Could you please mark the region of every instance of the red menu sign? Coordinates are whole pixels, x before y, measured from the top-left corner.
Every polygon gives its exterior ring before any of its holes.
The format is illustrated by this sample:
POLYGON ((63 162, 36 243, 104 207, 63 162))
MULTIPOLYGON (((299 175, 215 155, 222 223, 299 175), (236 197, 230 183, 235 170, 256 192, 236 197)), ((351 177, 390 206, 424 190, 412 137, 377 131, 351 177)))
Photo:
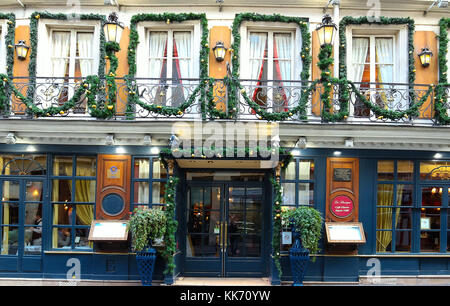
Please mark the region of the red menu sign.
POLYGON ((344 195, 341 195, 334 198, 331 203, 330 208, 331 211, 336 217, 343 218, 347 217, 351 215, 353 210, 353 202, 349 197, 344 195))

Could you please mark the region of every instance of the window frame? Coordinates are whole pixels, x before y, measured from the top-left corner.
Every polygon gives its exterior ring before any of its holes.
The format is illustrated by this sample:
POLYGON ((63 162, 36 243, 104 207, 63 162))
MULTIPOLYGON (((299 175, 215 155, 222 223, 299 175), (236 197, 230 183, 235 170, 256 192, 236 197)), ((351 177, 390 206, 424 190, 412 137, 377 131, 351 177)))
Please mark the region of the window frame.
MULTIPOLYGON (((161 184, 160 188, 164 188, 165 190, 168 179, 168 171, 167 166, 163 165, 166 172, 166 178, 153 178, 153 174, 154 160, 160 159, 159 156, 153 155, 137 155, 132 157, 131 183, 130 200, 130 212, 133 212, 136 207, 142 206, 150 208, 158 207, 163 210, 166 205, 165 203, 153 203, 153 183, 159 182, 161 184), (135 178, 135 171, 134 166, 137 159, 149 159, 149 178, 135 178), (141 182, 148 183, 149 189, 149 196, 148 203, 139 203, 139 201, 135 199, 135 184, 141 182)), ((161 164, 163 162, 160 160, 161 164)))
POLYGON ((62 180, 71 181, 73 191, 76 190, 76 181, 82 181, 86 180, 95 182, 95 186, 94 189, 97 190, 97 156, 89 154, 65 154, 53 154, 49 159, 50 167, 50 171, 48 171, 49 177, 49 200, 50 206, 49 235, 49 239, 50 250, 55 251, 66 251, 77 252, 84 251, 93 252, 93 247, 76 247, 75 234, 77 229, 81 229, 90 230, 90 225, 77 225, 72 219, 70 224, 55 225, 53 222, 55 205, 70 205, 73 209, 72 218, 76 219, 76 205, 92 205, 93 213, 93 219, 95 219, 96 203, 96 193, 92 202, 76 202, 76 192, 71 192, 71 201, 69 202, 53 201, 53 185, 55 180, 61 181, 62 180), (96 163, 95 176, 77 176, 77 157, 90 157, 95 158, 96 163), (55 229, 70 228, 71 232, 71 236, 70 247, 63 248, 53 247, 53 230, 55 229), (54 162, 57 157, 72 157, 72 174, 67 176, 63 175, 54 175, 54 162))
POLYGON ((280 183, 282 187, 284 183, 293 183, 295 187, 295 203, 285 203, 283 202, 282 207, 297 207, 301 206, 316 207, 318 206, 317 199, 316 188, 317 190, 317 164, 318 160, 313 157, 301 156, 303 157, 296 157, 290 162, 295 164, 295 179, 285 179, 285 173, 286 169, 283 169, 281 176, 280 183), (309 204, 301 204, 299 197, 299 184, 304 183, 314 184, 313 192, 313 204, 307 203, 309 204), (300 161, 312 161, 314 164, 314 172, 313 177, 308 180, 300 179, 300 161))
MULTIPOLYGON (((135 78, 148 78, 149 64, 149 33, 152 31, 191 31, 192 35, 192 42, 191 46, 192 50, 192 78, 200 78, 200 47, 201 35, 200 20, 187 20, 180 23, 168 24, 158 21, 144 21, 140 22, 135 26, 139 37, 143 38, 140 41, 136 49, 136 57, 137 61, 135 78), (198 54, 198 56, 194 55, 198 54)), ((168 37, 168 47, 170 40, 168 37)))
POLYGON ((93 32, 93 74, 96 75, 98 71, 100 63, 100 34, 102 30, 101 27, 102 23, 101 20, 83 20, 83 24, 68 20, 58 20, 41 18, 38 24, 38 41, 36 61, 36 77, 50 77, 52 70, 51 59, 52 57, 47 55, 51 54, 52 31, 88 31, 93 32))

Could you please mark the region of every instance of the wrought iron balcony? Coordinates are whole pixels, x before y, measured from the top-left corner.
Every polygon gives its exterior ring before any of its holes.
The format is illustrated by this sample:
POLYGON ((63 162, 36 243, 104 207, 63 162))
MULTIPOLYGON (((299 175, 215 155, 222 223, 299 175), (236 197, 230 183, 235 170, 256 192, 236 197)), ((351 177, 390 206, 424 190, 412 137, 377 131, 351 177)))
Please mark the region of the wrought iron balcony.
POLYGON ((41 117, 97 119, 93 115, 93 107, 106 108, 109 99, 115 100, 108 106, 112 114, 107 120, 145 120, 149 118, 160 119, 172 117, 190 119, 198 118, 251 120, 255 119, 278 120, 287 120, 295 122, 312 122, 339 121, 344 123, 375 122, 388 122, 436 124, 436 103, 440 102, 440 114, 445 111, 445 116, 450 115, 450 90, 448 84, 435 86, 428 84, 399 84, 335 82, 329 85, 318 82, 291 80, 284 81, 274 80, 263 81, 242 79, 238 80, 188 79, 115 78, 116 91, 110 90, 106 84, 107 80, 100 80, 96 86, 86 84, 82 78, 47 78, 39 77, 33 80, 26 78, 14 78, 2 89, 9 98, 2 110, 2 116, 12 118, 37 118, 29 109, 34 108, 40 111, 41 117), (71 107, 59 113, 52 113, 45 116, 47 110, 63 106, 72 100, 71 107), (94 102, 88 100, 89 90, 95 91, 94 102), (338 120, 329 120, 330 116, 337 116, 338 120), (435 101, 435 97, 438 92, 440 101, 435 101), (24 103, 24 96, 31 104, 24 103), (115 97, 110 97, 111 92, 115 93, 115 97), (78 97, 74 102, 72 97, 78 97), (328 96, 323 92, 330 92, 328 96), (410 111, 415 107, 416 111, 410 111))

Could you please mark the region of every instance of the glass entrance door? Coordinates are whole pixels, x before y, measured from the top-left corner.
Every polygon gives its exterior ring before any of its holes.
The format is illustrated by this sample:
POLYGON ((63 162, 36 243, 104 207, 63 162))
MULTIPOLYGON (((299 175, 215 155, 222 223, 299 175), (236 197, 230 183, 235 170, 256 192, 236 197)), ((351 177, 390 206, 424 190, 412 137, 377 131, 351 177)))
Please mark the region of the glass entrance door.
POLYGON ((3 264, 0 270, 5 271, 30 272, 39 272, 41 268, 42 238, 42 222, 44 181, 40 180, 19 178, 21 179, 0 180, 1 206, 0 215, 1 225, 0 229, 1 235, 1 255, 3 264))
POLYGON ((264 228, 264 201, 262 183, 256 182, 202 183, 198 182, 189 184, 187 192, 186 219, 185 262, 185 275, 220 276, 259 276, 264 274, 263 254, 264 228))

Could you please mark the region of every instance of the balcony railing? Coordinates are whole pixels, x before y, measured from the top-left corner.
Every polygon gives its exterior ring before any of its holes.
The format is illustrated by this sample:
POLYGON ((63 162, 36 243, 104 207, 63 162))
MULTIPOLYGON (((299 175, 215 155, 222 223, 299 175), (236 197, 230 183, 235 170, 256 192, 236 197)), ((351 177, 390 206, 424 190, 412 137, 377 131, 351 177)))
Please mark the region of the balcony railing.
MULTIPOLYGON (((320 122, 329 121, 324 116, 325 112, 334 115, 346 113, 339 121, 349 123, 366 122, 388 122, 438 124, 436 113, 437 102, 439 114, 445 117, 450 115, 450 92, 449 85, 374 83, 333 83, 326 102, 323 95, 326 85, 318 82, 291 80, 284 81, 274 80, 261 81, 243 79, 239 80, 163 79, 137 78, 130 80, 123 78, 115 78, 116 88, 112 114, 108 120, 144 120, 149 118, 158 119, 174 117, 192 119, 196 118, 211 119, 243 119, 247 120, 260 119, 277 120, 277 114, 285 115, 280 118, 296 122, 320 122), (418 108, 416 112, 407 111, 414 107, 418 108), (440 101, 435 101, 437 95, 440 101)), ((30 109, 30 105, 24 102, 24 96, 43 114, 49 109, 61 107, 79 93, 82 86, 91 89, 79 78, 46 78, 38 77, 32 82, 27 78, 14 78, 2 88, 7 98, 6 105, 2 107, 1 115, 5 118, 37 118, 30 109)), ((63 112, 40 117, 56 117, 94 119, 87 94, 81 93, 71 107, 63 112)), ((95 104, 99 106, 106 105, 110 92, 105 80, 100 80, 95 93, 95 104)))

